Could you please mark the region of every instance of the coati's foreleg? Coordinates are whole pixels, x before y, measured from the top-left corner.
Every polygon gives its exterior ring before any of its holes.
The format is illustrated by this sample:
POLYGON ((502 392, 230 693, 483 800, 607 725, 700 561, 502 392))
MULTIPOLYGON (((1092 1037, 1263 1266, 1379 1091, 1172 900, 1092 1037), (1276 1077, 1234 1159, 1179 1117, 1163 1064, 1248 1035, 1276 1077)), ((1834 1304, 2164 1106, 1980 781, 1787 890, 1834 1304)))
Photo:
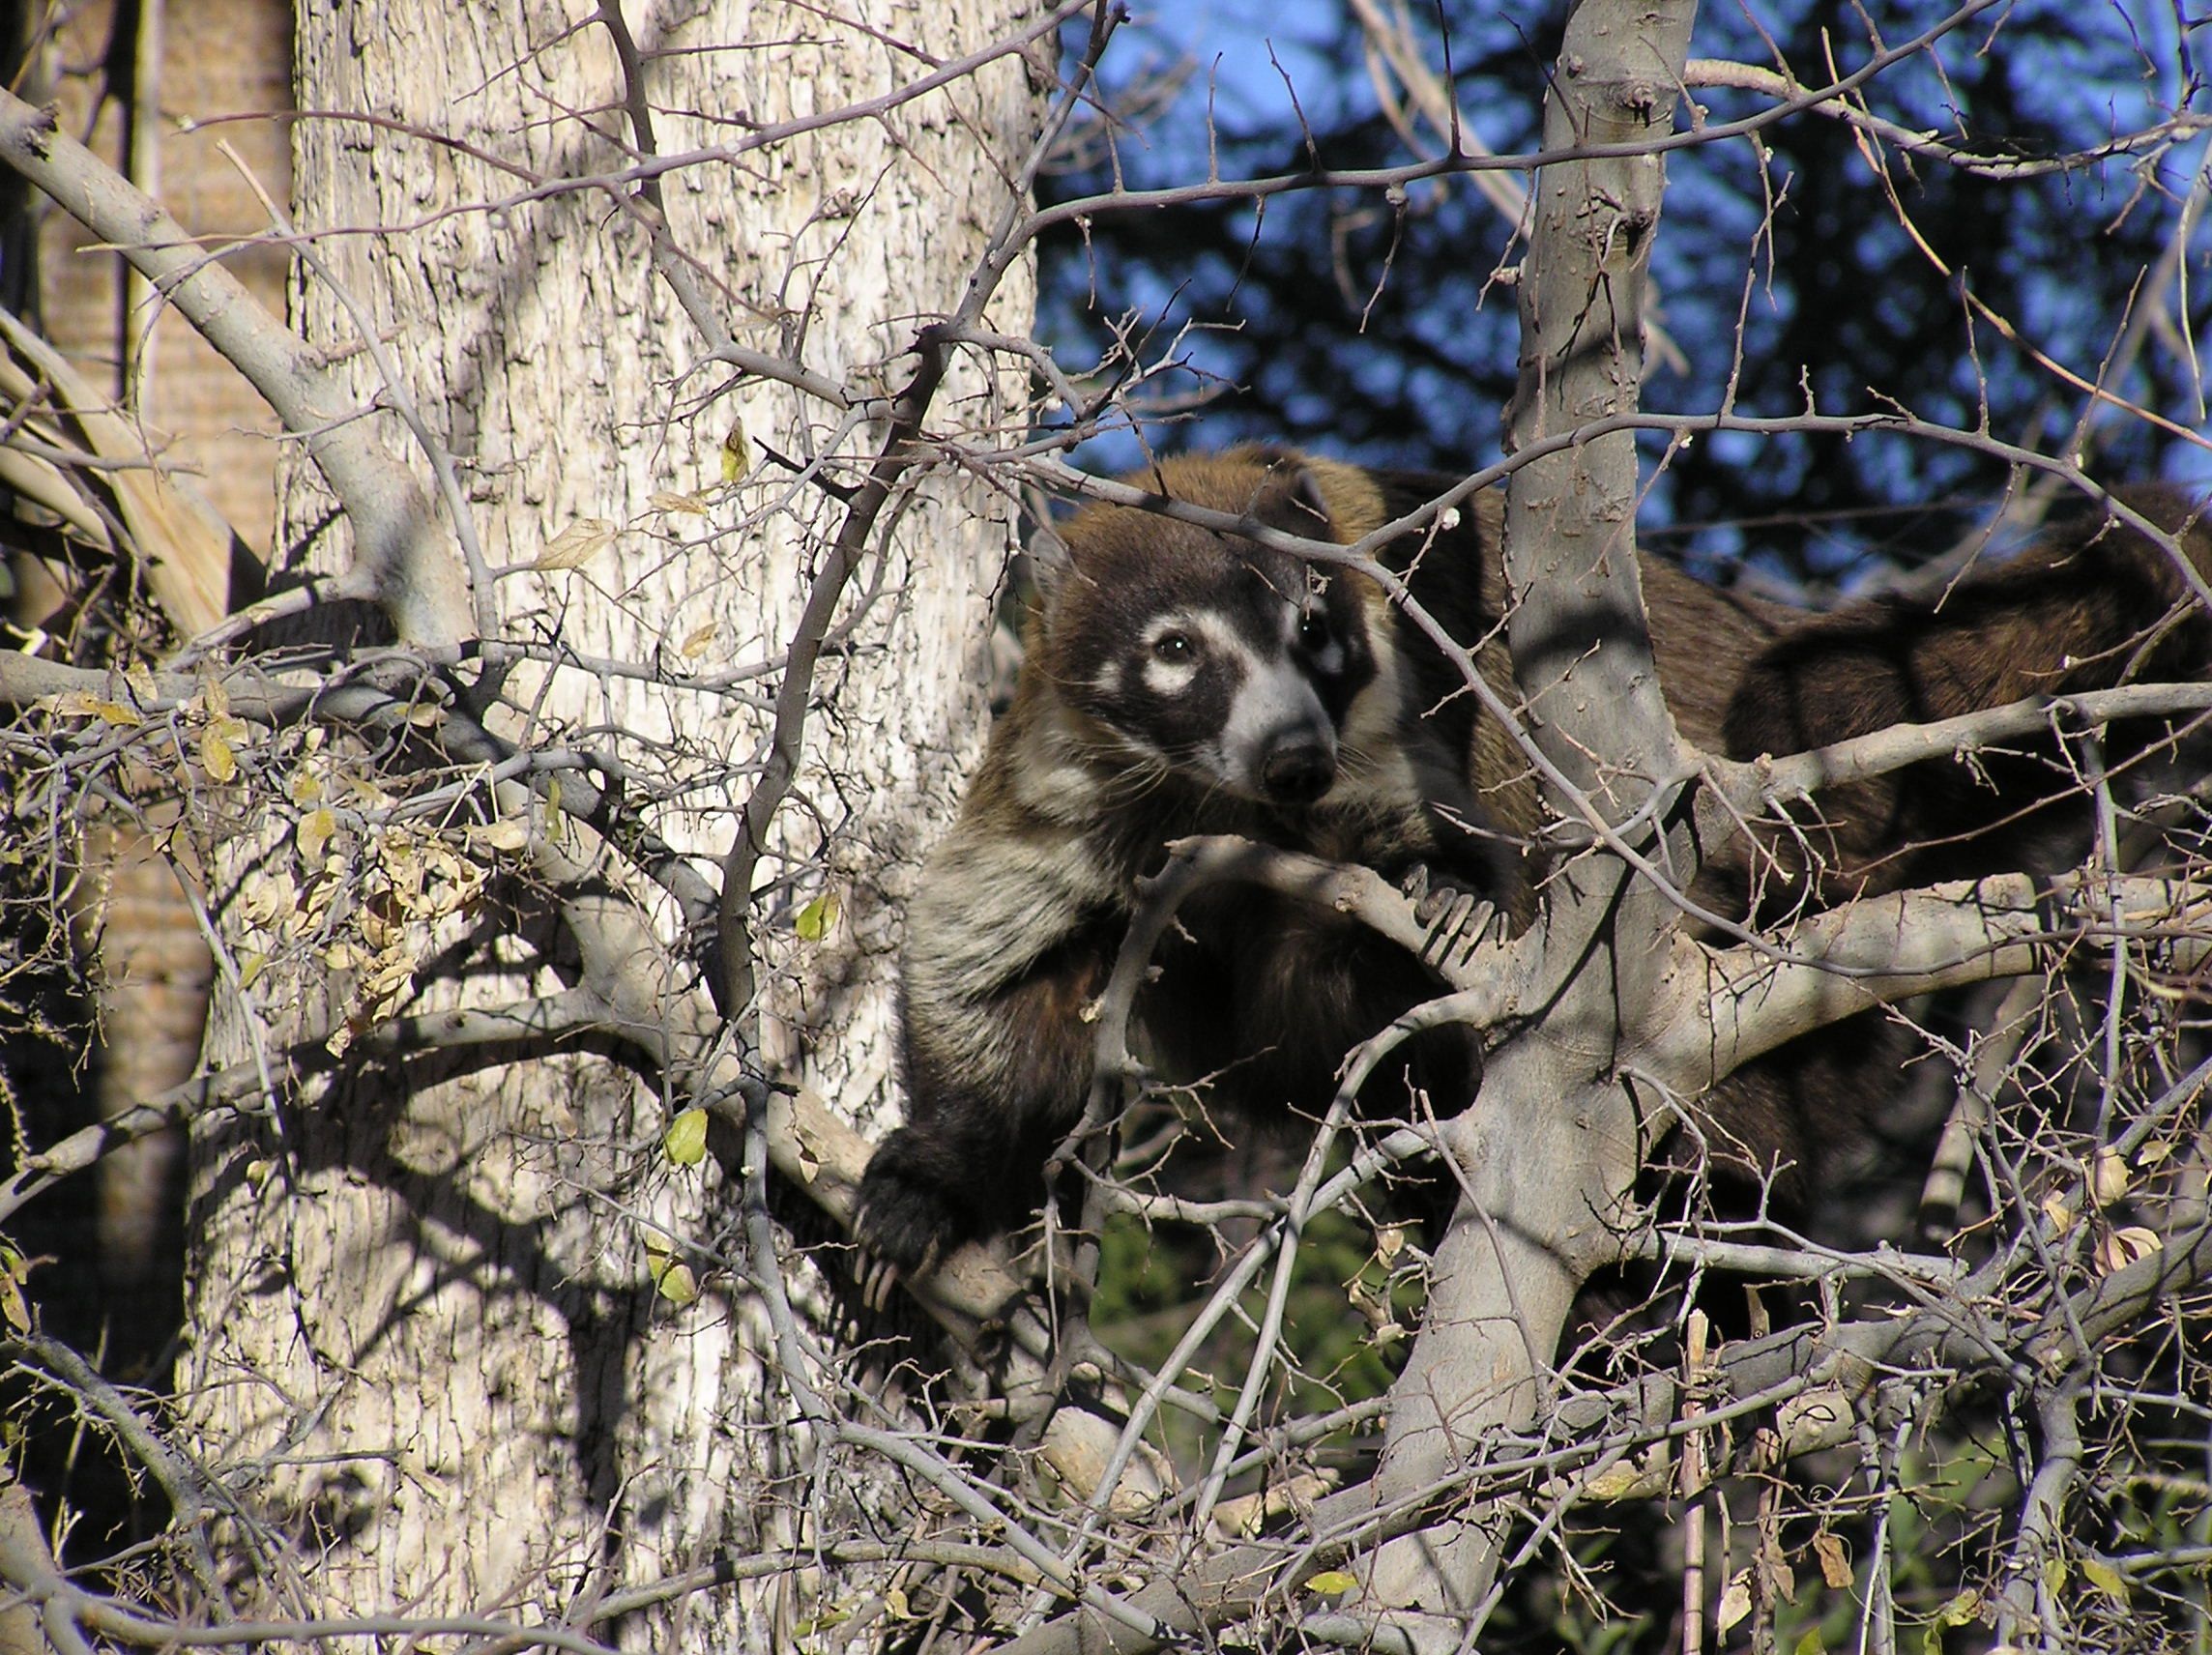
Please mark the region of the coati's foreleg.
POLYGON ((958 1245, 1021 1226, 1043 1205, 1043 1163, 1082 1118, 1093 1069, 1095 1029, 1083 1012, 1100 991, 1112 967, 1112 944, 1099 936, 1079 936, 1062 943, 1021 973, 985 993, 925 1007, 909 1006, 903 1021, 909 1120, 879 1145, 861 1182, 857 1229, 863 1245, 905 1276, 926 1271, 958 1245))

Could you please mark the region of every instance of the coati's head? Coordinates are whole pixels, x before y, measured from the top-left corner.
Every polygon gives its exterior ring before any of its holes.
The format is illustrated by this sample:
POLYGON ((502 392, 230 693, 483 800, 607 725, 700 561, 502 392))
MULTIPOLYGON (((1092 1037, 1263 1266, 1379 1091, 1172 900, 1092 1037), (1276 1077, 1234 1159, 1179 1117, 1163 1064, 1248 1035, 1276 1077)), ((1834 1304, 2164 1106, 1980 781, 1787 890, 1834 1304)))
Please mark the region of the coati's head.
MULTIPOLYGON (((1382 593, 1358 574, 1318 568, 1247 540, 1136 508, 1091 505, 1060 527, 1060 545, 1042 559, 1041 601, 1031 636, 1032 667, 1076 718, 1078 738, 1091 758, 1161 780, 1172 775, 1198 789, 1275 806, 1310 805, 1327 794, 1338 777, 1340 740, 1358 695, 1378 678, 1382 593)), ((1132 485, 1311 538, 1338 537, 1311 464, 1250 449, 1219 456, 1174 459, 1125 479, 1132 485)))

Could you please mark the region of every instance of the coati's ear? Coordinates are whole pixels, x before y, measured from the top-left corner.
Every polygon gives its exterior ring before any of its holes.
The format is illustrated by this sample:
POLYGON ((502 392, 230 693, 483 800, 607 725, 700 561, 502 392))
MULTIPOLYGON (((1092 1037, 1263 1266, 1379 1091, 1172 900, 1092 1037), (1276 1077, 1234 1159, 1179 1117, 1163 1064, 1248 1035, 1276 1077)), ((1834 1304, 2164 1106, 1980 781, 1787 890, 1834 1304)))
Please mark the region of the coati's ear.
POLYGON ((1039 598, 1051 598, 1064 578, 1073 560, 1068 543, 1049 519, 1039 518, 1035 522, 1025 548, 1028 556, 1030 576, 1039 598))
POLYGON ((1302 454, 1271 446, 1258 444, 1242 451, 1254 462, 1266 468, 1266 480, 1252 508, 1255 514, 1274 520, 1289 532, 1319 539, 1333 539, 1333 517, 1318 475, 1302 454))
POLYGON ((1293 478, 1290 501, 1295 515, 1310 516, 1314 521, 1314 529, 1300 532, 1316 538, 1330 538, 1334 521, 1319 479, 1313 470, 1298 461, 1293 478))

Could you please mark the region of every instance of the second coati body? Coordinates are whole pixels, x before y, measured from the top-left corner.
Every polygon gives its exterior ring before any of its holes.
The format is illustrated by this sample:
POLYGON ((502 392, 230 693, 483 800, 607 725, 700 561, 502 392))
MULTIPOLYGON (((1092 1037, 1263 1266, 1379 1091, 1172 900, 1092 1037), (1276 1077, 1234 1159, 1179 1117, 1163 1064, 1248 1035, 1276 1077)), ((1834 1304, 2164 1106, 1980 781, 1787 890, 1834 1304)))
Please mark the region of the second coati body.
MULTIPOLYGON (((1145 878, 1180 836, 1228 832, 1399 876, 1417 867, 1526 922, 1542 866, 1521 849, 1538 824, 1536 795, 1514 743, 1485 717, 1451 666, 1369 580, 1136 508, 1091 506, 1068 519, 1043 573, 1013 707, 998 723, 954 829, 929 857, 908 915, 901 976, 908 1120, 880 1146, 863 1177, 858 1232, 862 1247, 905 1273, 926 1269, 951 1246, 1021 1226, 1043 1203, 1043 1163, 1083 1116, 1096 1032, 1086 1012, 1106 984, 1145 878)), ((2212 653, 2204 618, 2179 609, 2187 585, 2161 549, 2111 525, 2037 549, 1962 589, 1944 612, 1880 602, 1819 618, 1716 591, 1646 557, 1642 567, 1657 666, 1678 727, 1694 746, 1741 758, 1798 750, 1908 718, 1943 717, 2030 693, 2202 672, 2212 653)), ((1439 990, 1419 962, 1356 924, 1260 893, 1219 890, 1196 898, 1137 1010, 1155 1065, 1246 1112, 1316 1111, 1330 1096, 1344 1052, 1439 990)), ((1912 884, 1980 854, 1984 870, 2023 865, 2024 840, 1960 851, 1958 836, 2014 821, 2053 785, 2021 776, 1976 794, 1925 767, 1830 798, 1820 896, 1912 884)), ((1259 448, 1164 462, 1134 484, 1310 537, 1349 543, 1437 495, 1449 479, 1383 474, 1259 448)), ((1816 1169, 1830 1147, 1860 1133, 1865 1033, 1809 1040, 1724 1084, 1703 1106, 1716 1143, 1755 1169, 1816 1169)), ((1493 684, 1512 694, 1499 624, 1505 597, 1495 493, 1382 555, 1493 684)), ((1424 1037, 1407 1076, 1448 1114, 1471 1097, 1480 1070, 1472 1036, 1457 1030, 1424 1037)), ((1748 911, 1757 860, 1741 848, 1717 859, 1712 899, 1748 911)), ((2198 567, 2212 567, 2212 536, 2190 540, 2198 567)))

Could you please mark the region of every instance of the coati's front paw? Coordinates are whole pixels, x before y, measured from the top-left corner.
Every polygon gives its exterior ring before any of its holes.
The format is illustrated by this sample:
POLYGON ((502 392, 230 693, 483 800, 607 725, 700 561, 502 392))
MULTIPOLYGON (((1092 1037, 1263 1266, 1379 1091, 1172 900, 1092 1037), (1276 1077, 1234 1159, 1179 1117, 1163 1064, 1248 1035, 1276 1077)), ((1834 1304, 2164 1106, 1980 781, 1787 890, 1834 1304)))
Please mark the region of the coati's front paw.
POLYGON ((879 1311, 887 1305, 892 1283, 925 1275, 973 1233, 974 1225, 944 1184, 916 1162, 904 1127, 886 1140, 871 1158, 860 1185, 855 1223, 856 1254, 853 1273, 866 1304, 879 1311))
POLYGON ((1494 903, 1435 880, 1426 864, 1416 863, 1401 882, 1401 891, 1412 904, 1415 922, 1424 931, 1419 956, 1430 968, 1450 978, 1467 969, 1479 948, 1494 938, 1499 913, 1494 903))

